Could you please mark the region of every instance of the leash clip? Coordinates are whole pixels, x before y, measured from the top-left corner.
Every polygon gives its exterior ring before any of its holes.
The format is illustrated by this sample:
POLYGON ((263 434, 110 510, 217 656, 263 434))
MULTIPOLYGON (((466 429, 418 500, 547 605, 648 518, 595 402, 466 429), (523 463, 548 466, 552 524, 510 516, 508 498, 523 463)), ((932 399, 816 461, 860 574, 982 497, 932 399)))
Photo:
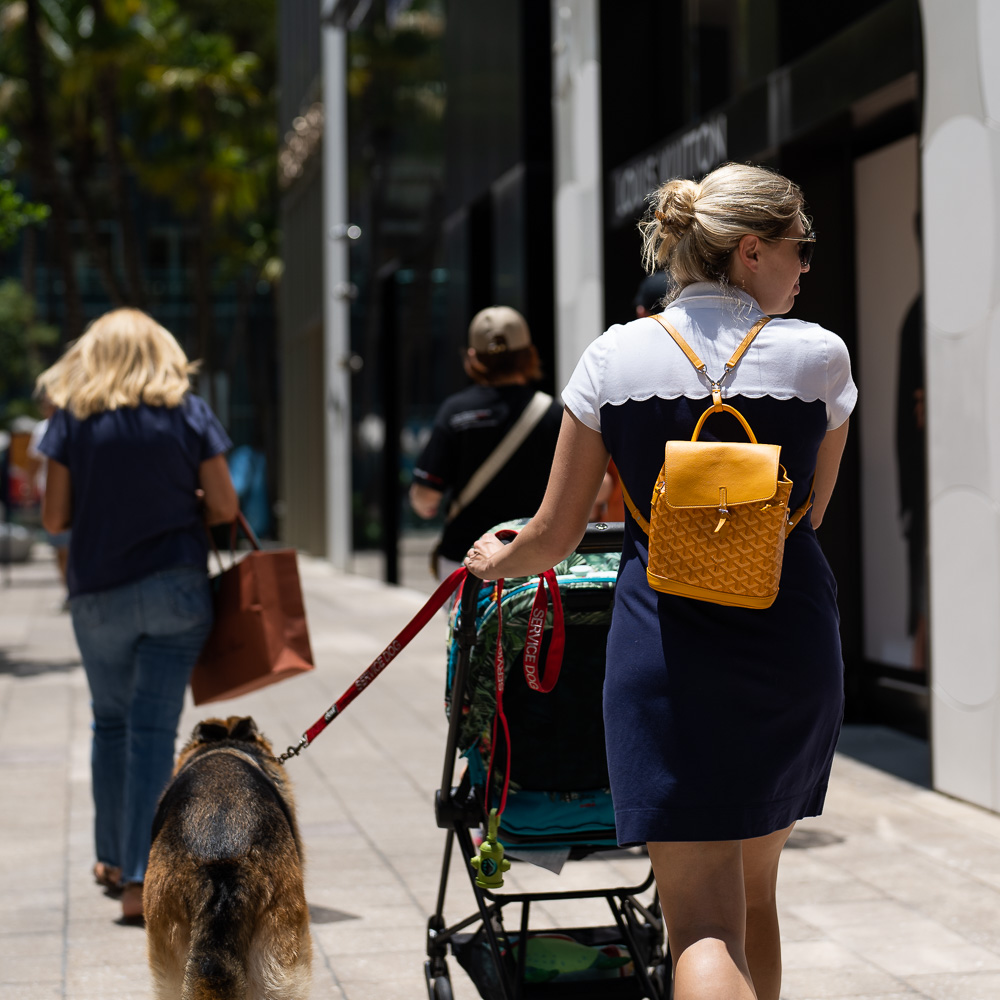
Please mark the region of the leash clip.
POLYGON ((303 735, 298 744, 289 746, 286 751, 277 758, 277 762, 282 765, 289 759, 293 757, 297 757, 309 744, 307 736, 303 735))

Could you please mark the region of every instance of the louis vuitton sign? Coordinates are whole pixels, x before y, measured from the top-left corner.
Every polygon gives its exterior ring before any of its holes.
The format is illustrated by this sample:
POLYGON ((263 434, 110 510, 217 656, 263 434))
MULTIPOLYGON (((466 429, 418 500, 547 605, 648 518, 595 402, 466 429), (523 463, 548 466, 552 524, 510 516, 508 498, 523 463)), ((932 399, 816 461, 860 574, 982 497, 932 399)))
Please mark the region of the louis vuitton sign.
POLYGON ((725 114, 717 114, 679 136, 629 161, 611 172, 609 187, 610 204, 609 223, 613 228, 633 221, 643 212, 648 194, 666 180, 677 177, 700 177, 727 159, 727 119, 725 114))

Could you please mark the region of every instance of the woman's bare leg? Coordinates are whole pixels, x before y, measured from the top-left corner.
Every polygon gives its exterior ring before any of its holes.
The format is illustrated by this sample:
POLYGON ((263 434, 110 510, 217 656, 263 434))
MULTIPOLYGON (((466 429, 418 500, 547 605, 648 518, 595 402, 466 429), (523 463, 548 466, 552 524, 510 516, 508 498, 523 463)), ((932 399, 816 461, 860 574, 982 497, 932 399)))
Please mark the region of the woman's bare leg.
POLYGON ((674 964, 674 1000, 756 1000, 744 948, 746 929, 746 905, 741 841, 699 843, 651 843, 647 845, 655 876, 674 964))
POLYGON ((743 872, 746 901, 746 920, 745 953, 758 1000, 779 1000, 782 968, 780 939, 775 894, 778 865, 781 851, 793 827, 762 837, 742 841, 743 872))

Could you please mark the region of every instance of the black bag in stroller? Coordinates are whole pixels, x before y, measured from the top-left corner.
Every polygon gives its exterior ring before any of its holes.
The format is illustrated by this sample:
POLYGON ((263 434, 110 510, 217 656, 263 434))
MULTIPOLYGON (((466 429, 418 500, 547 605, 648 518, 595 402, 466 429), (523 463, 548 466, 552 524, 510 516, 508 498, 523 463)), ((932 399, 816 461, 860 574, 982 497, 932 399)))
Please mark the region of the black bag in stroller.
POLYGON ((450 721, 442 781, 436 800, 437 823, 447 832, 436 910, 429 918, 425 972, 430 1000, 446 1000, 453 995, 446 957, 450 950, 485 1000, 543 997, 668 999, 670 988, 670 960, 651 870, 641 851, 618 851, 606 763, 602 709, 605 651, 622 539, 622 525, 591 525, 577 550, 554 570, 558 591, 544 620, 535 601, 539 580, 507 580, 498 608, 493 587, 469 578, 453 611, 446 695, 450 721), (477 911, 449 926, 443 910, 455 842, 466 859, 483 859, 493 850, 489 836, 478 852, 473 833, 488 825, 489 810, 502 806, 496 832, 501 854, 512 863, 510 882, 543 868, 558 874, 564 865, 603 856, 621 859, 631 875, 638 864, 644 875, 636 884, 518 891, 502 888, 503 870, 490 879, 485 861, 481 870, 466 863, 477 911), (606 902, 610 918, 595 926, 564 926, 552 916, 565 902, 571 910, 585 900, 606 902), (554 687, 546 693, 536 674, 553 650, 553 624, 560 602, 564 626, 563 668, 554 687), (504 921, 512 904, 520 904, 519 920, 509 930, 504 921), (457 754, 468 763, 457 785, 453 784, 457 754), (503 712, 498 713, 498 659, 502 666, 499 689, 503 712), (534 903, 544 925, 531 919, 534 903), (530 669, 524 671, 526 646, 530 669))

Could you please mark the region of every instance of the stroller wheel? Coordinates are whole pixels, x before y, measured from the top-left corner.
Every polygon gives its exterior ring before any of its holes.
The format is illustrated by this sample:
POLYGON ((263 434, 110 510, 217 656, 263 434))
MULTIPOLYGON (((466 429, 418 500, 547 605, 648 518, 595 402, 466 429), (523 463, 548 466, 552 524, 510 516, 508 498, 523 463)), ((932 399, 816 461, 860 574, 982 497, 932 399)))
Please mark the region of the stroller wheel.
POLYGON ((447 976, 442 976, 434 979, 433 991, 433 1000, 453 1000, 453 995, 451 987, 450 980, 447 976))

